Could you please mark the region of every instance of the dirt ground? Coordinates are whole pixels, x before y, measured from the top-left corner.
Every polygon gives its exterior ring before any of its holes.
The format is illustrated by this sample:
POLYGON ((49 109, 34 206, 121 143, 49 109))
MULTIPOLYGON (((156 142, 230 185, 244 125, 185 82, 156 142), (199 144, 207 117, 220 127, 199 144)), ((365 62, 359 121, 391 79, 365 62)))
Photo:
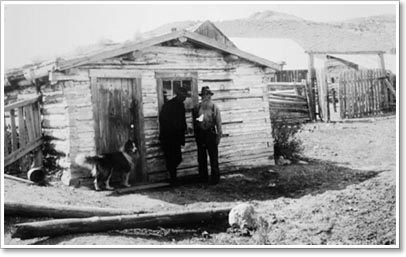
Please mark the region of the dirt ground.
POLYGON ((383 118, 367 119, 345 123, 326 123, 307 124, 299 135, 304 145, 303 159, 308 163, 302 164, 296 163, 285 166, 276 166, 240 171, 222 176, 220 184, 214 186, 195 183, 186 183, 177 187, 156 189, 123 195, 116 195, 109 192, 96 192, 86 187, 72 188, 55 183, 51 186, 45 187, 29 185, 6 179, 4 189, 5 199, 30 203, 50 203, 83 206, 126 208, 140 211, 153 212, 233 206, 242 202, 250 202, 255 206, 258 213, 267 221, 258 230, 247 235, 230 229, 227 224, 210 224, 200 227, 146 230, 148 229, 132 229, 93 234, 68 235, 59 237, 22 240, 11 238, 14 224, 31 220, 26 218, 12 217, 5 217, 5 246, 33 244, 38 245, 150 245, 158 244, 195 245, 246 245, 259 244, 284 245, 396 245, 396 118, 392 116, 383 118))

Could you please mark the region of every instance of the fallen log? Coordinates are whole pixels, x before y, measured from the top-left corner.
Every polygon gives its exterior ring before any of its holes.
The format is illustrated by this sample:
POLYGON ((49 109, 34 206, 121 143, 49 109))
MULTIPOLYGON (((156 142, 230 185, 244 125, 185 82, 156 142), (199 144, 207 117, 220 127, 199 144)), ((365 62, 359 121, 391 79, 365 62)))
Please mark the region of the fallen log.
POLYGON ((25 203, 11 202, 9 201, 4 203, 4 212, 6 216, 34 217, 41 217, 64 218, 84 218, 96 216, 105 216, 124 215, 146 213, 132 210, 121 209, 107 208, 90 207, 72 206, 67 205, 47 204, 37 204, 25 203))
POLYGON ((12 236, 14 238, 27 239, 39 237, 56 236, 79 233, 92 233, 113 230, 118 230, 136 228, 176 227, 202 223, 212 221, 226 221, 231 208, 222 208, 218 209, 214 209, 195 211, 171 212, 149 214, 127 215, 104 217, 99 217, 68 219, 63 219, 44 221, 15 224, 16 229, 12 236))

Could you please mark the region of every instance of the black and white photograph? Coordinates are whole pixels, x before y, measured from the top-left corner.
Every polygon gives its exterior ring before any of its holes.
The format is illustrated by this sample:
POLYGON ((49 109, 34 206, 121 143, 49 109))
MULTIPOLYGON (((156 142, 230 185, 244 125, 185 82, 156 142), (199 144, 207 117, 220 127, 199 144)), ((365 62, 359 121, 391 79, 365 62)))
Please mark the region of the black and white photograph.
POLYGON ((35 248, 371 248, 400 249, 399 204, 399 55, 400 1, 89 1, 1 1, 1 8, 1 103, 1 248, 12 249, 35 248))

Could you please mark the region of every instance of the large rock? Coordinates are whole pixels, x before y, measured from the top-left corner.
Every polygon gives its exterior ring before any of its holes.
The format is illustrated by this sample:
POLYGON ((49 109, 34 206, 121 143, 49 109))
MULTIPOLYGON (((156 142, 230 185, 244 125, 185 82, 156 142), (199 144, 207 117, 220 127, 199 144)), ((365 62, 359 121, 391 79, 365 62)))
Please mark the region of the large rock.
POLYGON ((243 229, 248 229, 253 230, 257 228, 257 214, 254 208, 251 204, 244 203, 238 205, 233 208, 232 209, 229 214, 229 225, 236 228, 243 229))

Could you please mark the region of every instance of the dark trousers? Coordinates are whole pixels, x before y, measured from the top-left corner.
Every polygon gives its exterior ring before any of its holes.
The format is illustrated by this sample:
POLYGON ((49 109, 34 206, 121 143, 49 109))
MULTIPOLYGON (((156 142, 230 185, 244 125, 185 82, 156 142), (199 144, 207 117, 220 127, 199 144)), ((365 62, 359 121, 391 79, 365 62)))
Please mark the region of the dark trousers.
POLYGON ((219 166, 218 159, 218 146, 216 143, 216 139, 217 135, 212 132, 200 132, 197 136, 198 159, 199 167, 199 174, 202 181, 207 182, 208 180, 207 154, 208 153, 210 159, 211 173, 211 183, 218 183, 220 176, 219 166))
POLYGON ((177 173, 176 171, 178 166, 181 162, 182 160, 181 145, 177 143, 173 142, 162 142, 163 152, 164 150, 164 155, 166 163, 166 168, 169 173, 171 182, 175 182, 177 178, 177 173))

